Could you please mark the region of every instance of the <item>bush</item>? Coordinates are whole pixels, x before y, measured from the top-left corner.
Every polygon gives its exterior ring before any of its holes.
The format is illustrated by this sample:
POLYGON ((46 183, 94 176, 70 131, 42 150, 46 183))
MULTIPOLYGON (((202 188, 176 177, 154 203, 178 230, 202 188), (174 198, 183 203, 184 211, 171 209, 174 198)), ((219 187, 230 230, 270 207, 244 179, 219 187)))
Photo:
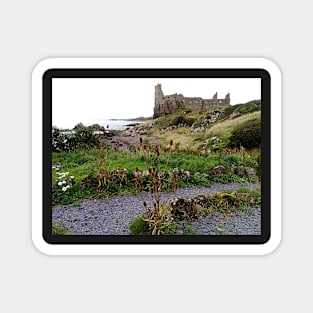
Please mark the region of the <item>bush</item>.
POLYGON ((242 125, 241 125, 234 129, 230 138, 230 142, 229 146, 233 148, 238 148, 241 146, 247 149, 258 147, 261 145, 261 122, 259 121, 250 121, 246 123, 242 125))
POLYGON ((101 145, 100 144, 100 140, 94 134, 91 128, 87 127, 79 127, 75 132, 76 144, 76 148, 90 148, 101 145))
POLYGON ((175 126, 182 125, 190 127, 192 126, 196 119, 194 118, 182 115, 177 115, 179 116, 175 116, 175 118, 174 118, 169 126, 175 126))
POLYGON ((150 235, 151 233, 151 231, 149 229, 149 225, 146 221, 145 223, 143 216, 139 217, 138 217, 133 220, 132 221, 129 227, 131 234, 136 235, 150 235))
POLYGON ((66 151, 70 151, 74 149, 76 144, 76 139, 74 133, 75 132, 63 132, 59 129, 55 127, 53 127, 52 132, 52 150, 55 152, 66 151))
POLYGON ((53 126, 52 133, 52 151, 55 152, 66 151, 70 151, 76 148, 90 148, 99 146, 100 142, 99 138, 95 136, 92 129, 88 127, 82 126, 79 127, 75 126, 74 130, 65 132, 53 126))

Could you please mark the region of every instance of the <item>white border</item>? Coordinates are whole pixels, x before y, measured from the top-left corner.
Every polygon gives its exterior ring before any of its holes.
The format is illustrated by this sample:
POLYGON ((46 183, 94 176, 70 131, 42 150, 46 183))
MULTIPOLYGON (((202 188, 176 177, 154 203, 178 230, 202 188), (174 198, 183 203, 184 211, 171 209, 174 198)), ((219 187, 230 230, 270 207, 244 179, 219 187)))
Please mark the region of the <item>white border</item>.
POLYGON ((262 255, 272 253, 278 246, 281 239, 281 74, 278 66, 269 59, 261 58, 49 58, 38 63, 33 70, 32 79, 32 237, 34 245, 43 253, 50 255, 262 255), (56 245, 45 243, 42 234, 42 127, 42 76, 45 71, 54 68, 162 68, 238 68, 245 69, 254 68, 265 69, 271 75, 271 125, 276 125, 271 130, 271 238, 266 244, 255 244, 243 245, 237 244, 225 245, 154 245, 150 244, 144 245, 88 245, 68 244, 56 245))

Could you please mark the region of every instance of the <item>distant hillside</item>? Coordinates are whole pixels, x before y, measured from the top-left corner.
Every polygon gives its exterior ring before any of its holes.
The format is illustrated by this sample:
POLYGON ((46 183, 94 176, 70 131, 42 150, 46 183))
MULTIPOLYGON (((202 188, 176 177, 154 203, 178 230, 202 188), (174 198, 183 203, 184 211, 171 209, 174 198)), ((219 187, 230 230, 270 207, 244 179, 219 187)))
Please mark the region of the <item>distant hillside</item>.
POLYGON ((243 147, 245 143, 249 149, 252 146, 256 146, 259 141, 261 123, 261 100, 254 100, 246 103, 217 109, 200 113, 191 112, 190 110, 181 110, 174 113, 154 120, 154 126, 150 132, 152 136, 162 139, 167 143, 172 140, 182 148, 197 151, 209 151, 221 149, 228 147, 234 147, 242 142, 243 147), (252 135, 252 142, 246 144, 244 139, 252 135), (235 137, 239 131, 243 139, 235 137))

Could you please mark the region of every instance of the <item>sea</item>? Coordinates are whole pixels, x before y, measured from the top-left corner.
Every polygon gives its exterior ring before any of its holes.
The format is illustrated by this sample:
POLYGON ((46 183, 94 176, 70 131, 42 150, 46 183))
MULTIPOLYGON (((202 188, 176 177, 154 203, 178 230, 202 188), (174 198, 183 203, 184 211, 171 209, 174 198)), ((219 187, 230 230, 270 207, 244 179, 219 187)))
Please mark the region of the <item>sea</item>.
MULTIPOLYGON (((144 121, 137 120, 107 119, 96 119, 98 120, 92 119, 94 120, 82 121, 83 125, 88 126, 90 126, 94 124, 97 124, 104 127, 109 130, 124 130, 129 127, 131 128, 135 124, 145 123, 144 122, 144 121)), ((73 129, 75 125, 79 124, 78 123, 73 126, 73 123, 70 127, 70 125, 60 125, 55 126, 61 129, 73 129)))
POLYGON ((124 120, 120 120, 116 119, 118 120, 103 120, 98 122, 98 124, 112 130, 124 130, 129 127, 131 127, 135 124, 145 123, 142 121, 138 121, 124 120), (130 125, 132 126, 129 126, 130 125))

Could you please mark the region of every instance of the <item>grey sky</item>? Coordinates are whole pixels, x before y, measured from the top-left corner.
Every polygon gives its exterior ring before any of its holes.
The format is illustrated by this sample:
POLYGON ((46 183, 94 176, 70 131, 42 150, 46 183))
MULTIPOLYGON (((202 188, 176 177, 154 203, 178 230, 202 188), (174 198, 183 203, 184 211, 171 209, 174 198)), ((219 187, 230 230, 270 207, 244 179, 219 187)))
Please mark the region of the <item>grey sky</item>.
POLYGON ((62 128, 71 128, 80 122, 86 125, 99 122, 104 119, 131 118, 142 116, 152 116, 154 104, 154 86, 159 83, 162 84, 162 89, 165 95, 180 93, 187 97, 201 97, 205 99, 211 99, 216 92, 218 92, 218 97, 223 99, 229 91, 231 99, 231 105, 245 102, 261 98, 261 80, 257 78, 249 79, 234 78, 230 79, 223 78, 217 79, 191 79, 187 78, 175 79, 166 78, 162 79, 147 78, 139 79, 127 79, 117 78, 113 79, 93 78, 83 78, 69 79, 53 78, 52 101, 52 125, 62 128))

